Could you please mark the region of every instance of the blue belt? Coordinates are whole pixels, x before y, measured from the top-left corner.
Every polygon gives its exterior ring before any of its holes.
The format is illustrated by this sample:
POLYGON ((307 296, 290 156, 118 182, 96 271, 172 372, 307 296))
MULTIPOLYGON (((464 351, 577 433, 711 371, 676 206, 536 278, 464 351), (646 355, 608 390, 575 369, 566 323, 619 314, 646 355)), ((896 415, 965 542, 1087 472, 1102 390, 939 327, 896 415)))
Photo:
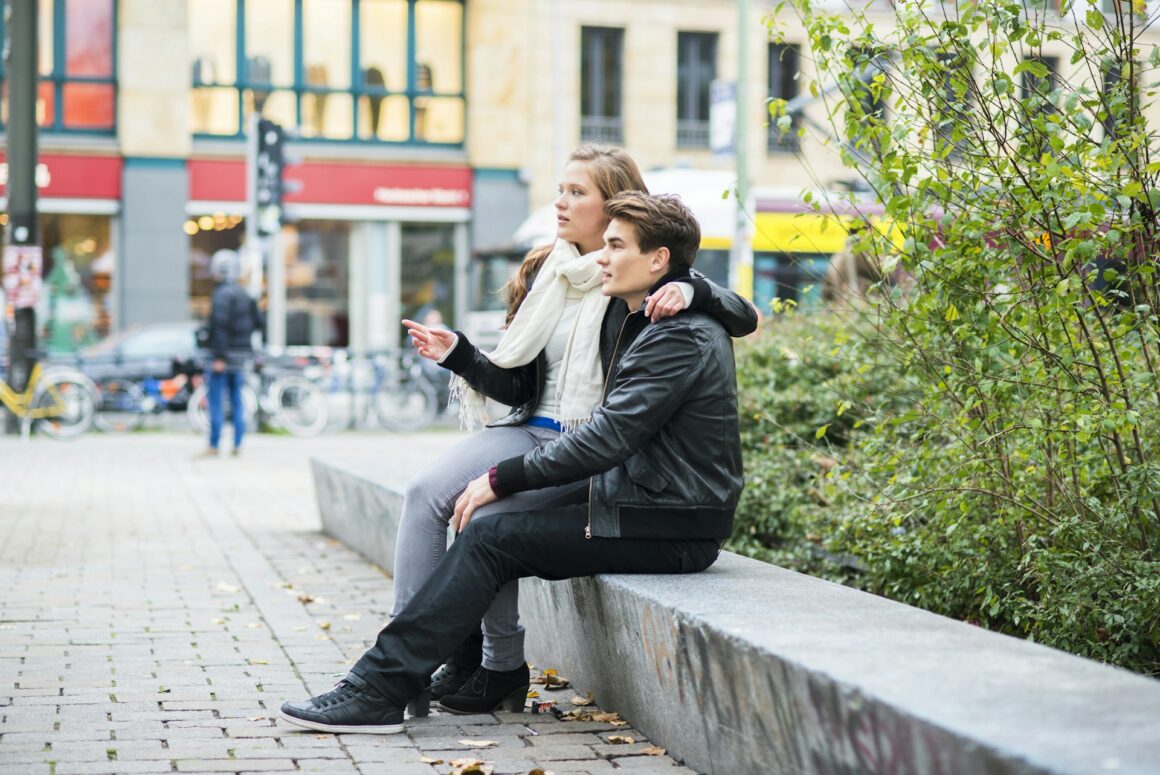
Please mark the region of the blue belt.
POLYGON ((540 416, 532 416, 524 423, 531 426, 554 430, 558 432, 562 432, 562 425, 557 421, 548 417, 540 416))

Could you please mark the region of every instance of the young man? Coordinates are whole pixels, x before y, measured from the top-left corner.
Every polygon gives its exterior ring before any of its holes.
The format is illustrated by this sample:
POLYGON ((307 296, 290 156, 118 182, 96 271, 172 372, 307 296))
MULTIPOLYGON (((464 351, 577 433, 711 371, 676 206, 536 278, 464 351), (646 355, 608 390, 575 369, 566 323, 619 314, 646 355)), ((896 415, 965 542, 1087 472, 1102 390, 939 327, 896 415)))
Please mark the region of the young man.
MULTIPOLYGON (((648 293, 687 274, 700 242, 700 229, 690 210, 675 197, 659 197, 633 192, 610 198, 604 207, 611 221, 605 233, 603 291, 624 300, 633 311, 623 323, 608 372, 606 394, 590 421, 544 447, 503 462, 468 486, 456 505, 455 523, 461 533, 433 576, 333 690, 305 701, 284 703, 280 717, 294 724, 321 731, 387 734, 402 731, 404 706, 423 691, 433 670, 475 628, 498 590, 507 582, 527 575, 554 580, 605 573, 685 573, 703 570, 715 561, 722 541, 731 533, 733 515, 743 484, 736 401, 736 381, 731 338, 722 325, 704 313, 689 312, 651 324, 643 310, 648 293), (472 519, 477 508, 515 492, 592 478, 588 504, 548 510, 490 514, 472 519)), ((487 693, 510 710, 522 710, 528 685, 527 665, 522 670, 490 674, 487 693)))

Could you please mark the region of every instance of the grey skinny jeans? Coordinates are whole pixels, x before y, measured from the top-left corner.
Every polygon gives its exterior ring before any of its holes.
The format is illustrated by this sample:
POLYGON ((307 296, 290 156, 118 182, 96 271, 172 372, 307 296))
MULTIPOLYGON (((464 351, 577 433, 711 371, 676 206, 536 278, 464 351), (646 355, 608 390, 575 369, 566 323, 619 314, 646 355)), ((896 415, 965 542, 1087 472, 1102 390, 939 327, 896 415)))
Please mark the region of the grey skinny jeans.
MULTIPOLYGON (((396 546, 393 617, 398 616, 428 579, 448 550, 448 528, 456 500, 468 483, 502 460, 524 454, 557 438, 559 432, 539 427, 520 425, 484 429, 461 441, 412 478, 407 486, 396 546)), ((518 581, 511 581, 502 588, 483 619, 483 666, 491 670, 504 671, 516 669, 524 663, 524 629, 519 623, 518 600, 518 581)), ((519 493, 477 510, 472 519, 492 513, 509 513, 586 503, 588 493, 587 480, 572 484, 519 493)))

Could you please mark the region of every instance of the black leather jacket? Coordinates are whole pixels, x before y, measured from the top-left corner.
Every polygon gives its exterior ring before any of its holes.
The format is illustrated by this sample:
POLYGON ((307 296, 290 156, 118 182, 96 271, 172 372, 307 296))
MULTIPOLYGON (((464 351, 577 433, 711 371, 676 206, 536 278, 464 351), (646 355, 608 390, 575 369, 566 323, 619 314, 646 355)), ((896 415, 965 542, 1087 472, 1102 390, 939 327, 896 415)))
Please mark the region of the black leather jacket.
MULTIPOLYGON (((539 404, 546 379, 546 358, 542 352, 531 362, 525 366, 506 369, 496 366, 460 331, 456 331, 458 342, 441 364, 463 378, 473 389, 498 402, 513 407, 512 412, 489 427, 519 425, 527 421, 539 404)), ((673 279, 690 283, 695 291, 689 308, 677 316, 701 310, 719 321, 731 336, 744 336, 753 332, 758 324, 756 310, 747 300, 733 292, 718 286, 694 270, 672 274, 657 284, 657 288, 673 279)), ((600 350, 604 375, 608 375, 614 345, 629 311, 624 301, 613 297, 609 303, 602 322, 600 350)))
POLYGON ((721 323, 700 312, 687 312, 651 324, 640 309, 625 318, 612 354, 613 362, 601 404, 588 423, 525 455, 500 462, 493 483, 502 495, 590 478, 588 537, 724 539, 731 534, 733 515, 744 484, 738 422, 736 378, 731 338, 721 323))

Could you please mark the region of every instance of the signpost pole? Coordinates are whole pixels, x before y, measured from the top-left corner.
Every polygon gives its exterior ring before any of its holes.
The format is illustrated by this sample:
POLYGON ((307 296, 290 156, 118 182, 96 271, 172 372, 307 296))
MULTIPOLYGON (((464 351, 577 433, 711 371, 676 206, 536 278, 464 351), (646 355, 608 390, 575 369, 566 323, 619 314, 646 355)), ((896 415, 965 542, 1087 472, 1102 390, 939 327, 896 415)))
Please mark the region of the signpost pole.
MULTIPOLYGON (((36 308, 41 291, 42 265, 38 223, 36 177, 38 142, 36 117, 39 3, 22 0, 9 0, 5 6, 8 34, 4 49, 8 64, 9 114, 7 126, 8 200, 8 228, 3 258, 3 282, 5 293, 4 327, 11 324, 8 352, 8 382, 16 390, 24 390, 35 362, 36 332, 36 308)), ((6 432, 14 433, 20 430, 15 416, 9 413, 6 432)))

